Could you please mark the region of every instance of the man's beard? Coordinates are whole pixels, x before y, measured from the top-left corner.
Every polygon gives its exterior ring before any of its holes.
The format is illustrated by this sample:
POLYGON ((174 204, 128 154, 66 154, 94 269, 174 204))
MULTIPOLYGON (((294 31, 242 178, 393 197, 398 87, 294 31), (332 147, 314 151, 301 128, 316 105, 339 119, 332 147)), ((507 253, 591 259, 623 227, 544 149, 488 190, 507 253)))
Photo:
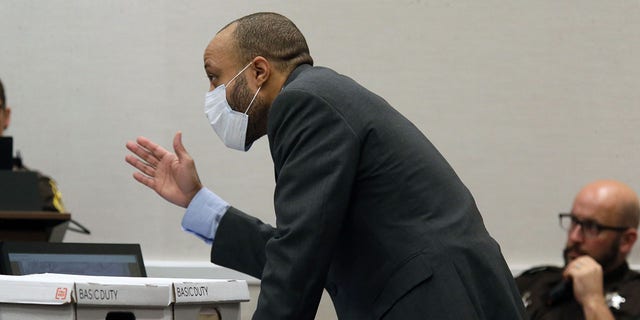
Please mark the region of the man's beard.
POLYGON ((247 82, 245 78, 240 75, 235 81, 230 97, 230 103, 235 106, 234 110, 244 113, 246 112, 252 97, 252 95, 249 91, 247 86, 247 82))
MULTIPOLYGON (((619 235, 611 244, 608 250, 606 250, 604 256, 598 257, 593 257, 601 266, 603 270, 608 270, 613 266, 617 259, 618 255, 618 250, 620 243, 621 238, 619 235)), ((570 262, 568 257, 568 253, 572 251, 576 252, 579 255, 589 255, 580 249, 578 244, 574 245, 569 247, 566 247, 563 251, 563 256, 565 263, 565 267, 570 262)))
MULTIPOLYGON (((255 93, 249 90, 247 82, 245 78, 241 76, 236 79, 236 82, 230 96, 230 102, 234 106, 236 111, 249 114, 248 108, 255 93)), ((252 143, 261 136, 257 127, 256 121, 259 116, 256 116, 257 113, 253 112, 253 116, 249 116, 245 143, 248 145, 252 143)), ((259 108, 263 101, 258 95, 251 105, 251 109, 259 108)))

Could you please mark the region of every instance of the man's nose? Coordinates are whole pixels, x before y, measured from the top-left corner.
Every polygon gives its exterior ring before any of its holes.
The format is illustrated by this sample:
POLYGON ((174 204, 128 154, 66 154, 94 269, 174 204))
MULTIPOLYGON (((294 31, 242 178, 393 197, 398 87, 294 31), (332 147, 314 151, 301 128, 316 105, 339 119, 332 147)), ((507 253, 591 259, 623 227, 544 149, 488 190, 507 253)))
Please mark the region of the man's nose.
POLYGON ((568 235, 569 239, 570 240, 575 243, 580 243, 584 241, 584 233, 581 225, 577 224, 570 230, 568 235))

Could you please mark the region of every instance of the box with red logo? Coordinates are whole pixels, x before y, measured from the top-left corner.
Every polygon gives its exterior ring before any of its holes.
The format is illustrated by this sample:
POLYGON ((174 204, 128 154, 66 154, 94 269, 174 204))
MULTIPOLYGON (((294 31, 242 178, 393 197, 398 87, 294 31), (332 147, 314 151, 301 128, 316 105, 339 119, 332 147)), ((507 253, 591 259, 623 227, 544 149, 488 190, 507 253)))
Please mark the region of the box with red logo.
POLYGON ((0 311, 0 320, 43 319, 64 319, 93 320, 116 319, 120 320, 137 319, 159 320, 208 319, 240 320, 240 302, 249 301, 249 290, 245 280, 190 279, 128 277, 109 277, 56 274, 47 273, 22 276, 6 276, 11 281, 4 281, 0 277, 0 302, 12 306, 15 316, 6 318, 0 311), (52 317, 53 309, 65 311, 64 317, 52 317), (21 294, 17 296, 9 294, 11 290, 6 288, 20 289, 21 294), (29 303, 29 299, 38 298, 41 290, 44 298, 37 299, 38 303, 29 303), (42 317, 32 316, 33 311, 41 310, 42 317))
POLYGON ((22 276, 16 276, 0 275, 0 319, 5 320, 76 320, 75 303, 74 281, 58 279, 29 279, 22 276))
POLYGON ((120 320, 137 319, 160 320, 173 320, 172 304, 173 300, 173 290, 171 282, 160 279, 137 277, 88 276, 80 275, 51 274, 35 274, 22 276, 27 279, 58 280, 62 279, 74 283, 74 297, 76 320, 93 320, 116 319, 120 320))
POLYGON ((0 320, 35 319, 66 319, 93 320, 116 319, 120 320, 137 319, 159 320, 202 319, 240 320, 240 303, 249 300, 249 294, 246 282, 241 280, 190 279, 86 276, 57 274, 37 274, 24 276, 7 276, 7 280, 0 279, 0 303, 4 303, 0 309, 0 320), (12 317, 4 317, 5 304, 11 307, 12 317), (65 317, 52 316, 54 311, 65 317), (20 291, 19 295, 11 295, 12 291, 20 291), (29 303, 29 299, 37 301, 29 303), (35 310, 40 313, 34 315, 35 310))

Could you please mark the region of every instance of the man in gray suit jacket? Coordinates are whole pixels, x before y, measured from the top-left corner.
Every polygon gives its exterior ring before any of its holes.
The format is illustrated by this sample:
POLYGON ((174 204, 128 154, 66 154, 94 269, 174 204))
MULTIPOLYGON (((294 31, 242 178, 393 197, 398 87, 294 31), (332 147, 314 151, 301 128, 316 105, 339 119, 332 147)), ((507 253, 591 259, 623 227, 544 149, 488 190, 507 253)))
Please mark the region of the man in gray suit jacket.
POLYGON ((174 154, 143 137, 126 145, 135 155, 127 155, 127 161, 139 170, 133 177, 173 203, 187 208, 182 226, 212 244, 211 262, 261 278, 261 290, 254 319, 314 319, 323 288, 328 290, 340 319, 522 319, 523 307, 513 279, 497 244, 487 232, 472 196, 439 152, 416 127, 381 98, 350 79, 327 68, 314 67, 305 39, 293 23, 283 16, 272 13, 258 13, 235 20, 218 32, 205 50, 204 60, 211 90, 206 96, 205 111, 213 128, 227 146, 246 151, 255 140, 267 133, 275 170, 276 182, 275 197, 276 227, 265 224, 231 206, 200 184, 193 161, 182 144, 180 132, 174 137, 174 154))

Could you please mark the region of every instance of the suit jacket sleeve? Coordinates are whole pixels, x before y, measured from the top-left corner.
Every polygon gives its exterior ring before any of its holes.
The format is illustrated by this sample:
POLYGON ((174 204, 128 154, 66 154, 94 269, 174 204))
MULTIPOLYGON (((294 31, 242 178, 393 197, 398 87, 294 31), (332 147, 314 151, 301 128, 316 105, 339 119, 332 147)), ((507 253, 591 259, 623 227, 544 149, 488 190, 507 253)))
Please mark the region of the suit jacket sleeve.
MULTIPOLYGON (((359 139, 339 113, 324 100, 307 92, 296 90, 286 90, 275 100, 269 115, 269 140, 276 173, 275 208, 277 223, 276 229, 267 228, 260 222, 237 212, 227 212, 221 222, 212 253, 214 262, 220 264, 216 259, 217 249, 230 241, 239 241, 252 249, 244 248, 238 251, 232 265, 253 275, 261 275, 261 290, 254 319, 313 319, 324 287, 333 252, 347 211, 359 155, 359 139)), ((227 260, 234 260, 225 253, 227 260)))
POLYGON ((265 263, 265 246, 267 241, 273 234, 275 229, 269 225, 263 223, 258 219, 247 214, 231 206, 223 216, 217 229, 211 252, 211 261, 216 264, 239 271, 257 278, 262 278, 262 273, 265 263))

